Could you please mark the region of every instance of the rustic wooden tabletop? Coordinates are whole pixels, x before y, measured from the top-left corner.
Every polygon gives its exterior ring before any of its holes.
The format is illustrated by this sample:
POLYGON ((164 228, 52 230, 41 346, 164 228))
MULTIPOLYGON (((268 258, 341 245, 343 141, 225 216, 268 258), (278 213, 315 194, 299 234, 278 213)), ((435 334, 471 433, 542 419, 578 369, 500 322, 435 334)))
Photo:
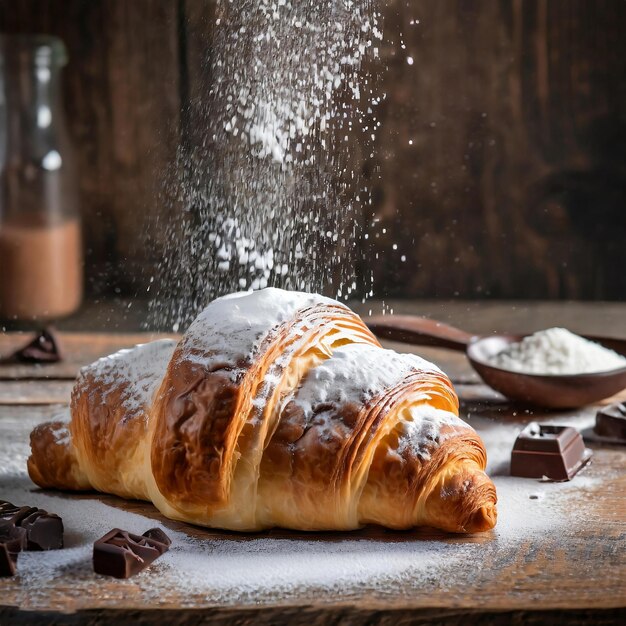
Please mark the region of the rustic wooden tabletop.
MULTIPOLYGON (((485 441, 499 497, 499 523, 494 531, 469 537, 451 536, 427 530, 398 534, 371 527, 355 533, 311 535, 274 531, 249 536, 206 530, 165 519, 150 505, 96 494, 74 495, 38 491, 24 472, 31 427, 66 406, 78 367, 115 350, 156 337, 143 333, 61 333, 65 358, 61 363, 42 366, 0 364, 0 498, 21 500, 15 504, 52 503, 66 521, 68 559, 47 574, 44 553, 27 553, 18 577, 0 580, 0 624, 43 623, 114 623, 409 624, 599 623, 623 623, 626 618, 626 567, 623 561, 626 544, 626 448, 589 443, 594 453, 592 463, 569 483, 547 483, 508 477, 508 458, 516 434, 530 420, 572 424, 582 429, 592 424, 597 406, 554 414, 512 404, 482 384, 461 354, 424 347, 412 350, 437 363, 451 376, 461 400, 461 415, 477 429, 485 441), (85 531, 79 519, 95 511, 125 512, 160 524, 187 541, 171 558, 126 582, 96 576, 90 569, 88 547, 96 537, 85 531)), ((426 312, 480 334, 492 330, 530 331, 557 324, 583 332, 626 337, 626 305, 496 303, 439 308, 434 303, 396 303, 397 312, 426 312)), ((0 356, 23 344, 27 335, 7 332, 0 336, 0 356)), ((407 346, 389 345, 407 351, 407 346)))

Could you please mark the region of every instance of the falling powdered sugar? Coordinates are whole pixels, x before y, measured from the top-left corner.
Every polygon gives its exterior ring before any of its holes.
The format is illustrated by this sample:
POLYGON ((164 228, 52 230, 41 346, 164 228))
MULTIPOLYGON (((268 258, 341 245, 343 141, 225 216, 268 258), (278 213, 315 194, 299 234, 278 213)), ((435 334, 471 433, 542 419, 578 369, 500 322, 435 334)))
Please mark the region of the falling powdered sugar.
POLYGON ((377 58, 381 33, 372 0, 331 0, 294 2, 287 0, 217 1, 214 27, 206 43, 206 88, 199 98, 190 101, 183 114, 185 123, 176 162, 167 176, 163 198, 164 215, 154 220, 154 237, 168 242, 155 282, 150 322, 151 326, 184 328, 213 297, 237 290, 275 286, 304 291, 331 291, 339 298, 346 298, 358 289, 355 273, 360 211, 370 203, 369 190, 361 187, 359 176, 350 163, 351 137, 366 146, 375 138, 375 108, 380 99, 373 96, 370 76, 361 76, 360 67, 365 57, 377 58))

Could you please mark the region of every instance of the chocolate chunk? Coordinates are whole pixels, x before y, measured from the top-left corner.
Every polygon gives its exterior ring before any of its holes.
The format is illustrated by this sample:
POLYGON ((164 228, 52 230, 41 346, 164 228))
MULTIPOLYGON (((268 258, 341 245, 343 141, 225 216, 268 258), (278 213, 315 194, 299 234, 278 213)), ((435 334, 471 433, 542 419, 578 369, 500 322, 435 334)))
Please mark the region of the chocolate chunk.
POLYGON ((21 526, 27 531, 28 541, 28 550, 46 550, 59 549, 63 547, 63 536, 64 530, 62 520, 59 516, 51 514, 41 510, 37 510, 23 520, 21 526))
POLYGON ((614 440, 619 443, 626 442, 626 403, 618 403, 603 408, 596 414, 596 421, 594 429, 594 433, 598 436, 614 440))
POLYGON ((171 541, 163 531, 157 528, 148 530, 141 536, 117 528, 110 531, 94 543, 93 558, 94 571, 100 574, 112 576, 118 578, 128 578, 144 570, 156 559, 169 549, 171 541))
POLYGON ((554 481, 563 481, 570 480, 589 460, 591 456, 591 451, 585 448, 583 440, 579 432, 574 428, 565 426, 543 425, 531 422, 519 435, 514 445, 511 460, 511 475, 520 477, 535 478, 545 477, 554 481))
POLYGON ((2 360, 5 362, 49 363, 59 362, 62 358, 58 340, 51 328, 40 330, 37 334, 28 344, 14 352, 11 356, 2 360))
POLYGON ((27 539, 27 550, 44 550, 59 549, 63 547, 63 534, 64 530, 62 519, 57 515, 49 513, 45 510, 27 506, 17 507, 8 502, 0 500, 0 519, 22 528, 26 531, 27 539))
POLYGON ((143 533, 143 537, 162 543, 169 547, 171 545, 171 541, 169 537, 165 533, 162 529, 158 528, 153 528, 143 533))
POLYGON ((0 577, 7 576, 13 576, 16 571, 18 553, 26 548, 27 542, 26 532, 23 528, 17 527, 10 522, 2 520, 0 523, 0 577))

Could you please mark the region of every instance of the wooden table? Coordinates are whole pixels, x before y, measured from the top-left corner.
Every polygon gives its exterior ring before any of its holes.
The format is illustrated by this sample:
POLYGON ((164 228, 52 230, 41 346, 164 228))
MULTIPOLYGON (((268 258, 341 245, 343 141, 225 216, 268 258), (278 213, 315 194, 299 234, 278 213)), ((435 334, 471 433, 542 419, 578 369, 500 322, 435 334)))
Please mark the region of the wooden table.
MULTIPOLYGON (((345 550, 354 550, 354 559, 370 559, 378 577, 346 575, 345 581, 330 581, 330 575, 312 574, 312 583, 275 588, 268 586, 223 596, 171 581, 167 564, 126 582, 95 577, 86 562, 45 583, 33 594, 34 577, 0 580, 0 624, 151 623, 192 624, 391 624, 626 623, 626 570, 624 559, 626 544, 626 448, 592 445, 594 462, 570 483, 559 485, 508 478, 506 459, 517 431, 531 419, 586 426, 592 422, 597 407, 559 413, 546 413, 511 404, 483 384, 470 369, 463 355, 432 349, 415 350, 440 365, 452 377, 462 402, 461 413, 483 435, 490 455, 490 470, 498 487, 500 522, 493 532, 467 537, 451 536, 426 530, 409 533, 393 533, 371 528, 351 534, 329 533, 315 536, 276 531, 250 536, 211 531, 164 519, 151 505, 96 494, 76 495, 54 494, 61 515, 65 501, 79 507, 82 502, 138 513, 174 531, 210 544, 215 551, 223 543, 254 564, 259 545, 305 546, 302 558, 332 565, 332 559, 345 559, 345 550), (385 568, 390 555, 405 568, 387 572, 385 568), (437 567, 437 550, 443 550, 441 567, 437 567)), ((64 333, 60 336, 67 357, 62 363, 44 366, 0 365, 0 450, 25 449, 29 430, 67 403, 74 376, 80 366, 114 350, 148 340, 145 334, 64 333)), ((593 333, 601 326, 602 334, 626 337, 626 305, 523 305, 495 304, 451 307, 445 319, 479 333, 490 329, 531 331, 562 320, 577 331, 593 333)), ((29 498, 48 497, 22 477, 16 479, 9 464, 0 468, 0 496, 24 493, 24 505, 29 498)), ((7 332, 0 336, 0 356, 23 343, 26 336, 7 332)), ((432 312, 437 306, 431 303, 399 303, 403 312, 432 312)), ((70 537, 75 545, 95 539, 70 537)))

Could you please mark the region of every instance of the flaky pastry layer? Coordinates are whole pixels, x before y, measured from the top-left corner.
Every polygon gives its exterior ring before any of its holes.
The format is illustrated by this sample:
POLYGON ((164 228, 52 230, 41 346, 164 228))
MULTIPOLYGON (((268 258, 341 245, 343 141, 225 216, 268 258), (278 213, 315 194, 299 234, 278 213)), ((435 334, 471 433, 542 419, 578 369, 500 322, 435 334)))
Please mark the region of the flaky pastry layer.
POLYGON ((215 301, 195 321, 181 341, 149 344, 103 359, 82 370, 72 395, 71 420, 66 437, 59 439, 60 424, 43 424, 32 432, 29 474, 38 485, 63 489, 95 489, 124 497, 150 500, 168 517, 211 527, 251 531, 277 526, 302 530, 350 530, 372 523, 397 529, 430 526, 453 532, 472 532, 491 529, 496 521, 496 492, 485 472, 485 448, 474 430, 458 418, 458 401, 448 378, 433 365, 417 357, 384 350, 359 317, 342 304, 319 296, 270 289, 215 301))

